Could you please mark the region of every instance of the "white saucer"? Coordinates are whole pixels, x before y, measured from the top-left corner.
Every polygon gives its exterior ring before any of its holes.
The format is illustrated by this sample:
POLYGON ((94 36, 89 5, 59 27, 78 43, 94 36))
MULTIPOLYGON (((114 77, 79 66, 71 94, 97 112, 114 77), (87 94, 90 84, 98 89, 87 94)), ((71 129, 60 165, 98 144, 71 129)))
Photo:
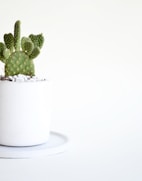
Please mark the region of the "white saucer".
POLYGON ((50 135, 49 141, 46 143, 40 145, 24 147, 16 147, 6 146, 0 145, 0 158, 30 158, 40 156, 44 156, 51 155, 63 152, 66 150, 68 141, 67 137, 59 133, 53 132, 51 132, 50 135))

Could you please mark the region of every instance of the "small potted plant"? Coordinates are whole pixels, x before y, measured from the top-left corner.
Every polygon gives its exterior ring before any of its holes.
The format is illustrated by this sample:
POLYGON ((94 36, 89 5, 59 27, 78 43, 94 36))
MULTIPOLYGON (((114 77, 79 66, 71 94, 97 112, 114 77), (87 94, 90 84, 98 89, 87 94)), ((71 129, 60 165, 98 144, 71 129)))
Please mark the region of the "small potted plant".
POLYGON ((14 33, 4 34, 4 42, 0 42, 0 59, 4 64, 4 76, 1 76, 0 81, 0 144, 10 146, 29 146, 41 144, 47 142, 49 135, 50 131, 49 126, 50 121, 49 114, 49 100, 50 96, 48 90, 49 90, 48 81, 45 79, 38 79, 35 75, 34 59, 39 55, 41 49, 44 42, 44 38, 42 34, 34 35, 32 34, 27 37, 20 37, 20 21, 16 21, 14 28, 14 33))

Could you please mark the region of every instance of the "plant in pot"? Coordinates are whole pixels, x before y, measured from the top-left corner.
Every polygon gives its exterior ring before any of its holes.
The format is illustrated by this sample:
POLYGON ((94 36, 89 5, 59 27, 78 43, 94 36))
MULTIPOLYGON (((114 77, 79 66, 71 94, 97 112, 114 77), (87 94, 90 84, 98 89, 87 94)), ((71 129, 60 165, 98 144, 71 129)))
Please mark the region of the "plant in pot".
POLYGON ((20 38, 20 21, 16 21, 14 27, 14 33, 4 34, 4 42, 0 42, 0 59, 4 64, 4 71, 5 75, 0 77, 0 144, 10 146, 29 146, 41 144, 47 142, 49 138, 50 129, 49 128, 50 120, 49 116, 50 114, 48 109, 49 107, 49 98, 50 96, 48 91, 49 89, 48 81, 45 79, 38 79, 35 75, 34 59, 39 55, 41 49, 44 42, 44 38, 42 34, 34 35, 32 34, 27 37, 20 38))

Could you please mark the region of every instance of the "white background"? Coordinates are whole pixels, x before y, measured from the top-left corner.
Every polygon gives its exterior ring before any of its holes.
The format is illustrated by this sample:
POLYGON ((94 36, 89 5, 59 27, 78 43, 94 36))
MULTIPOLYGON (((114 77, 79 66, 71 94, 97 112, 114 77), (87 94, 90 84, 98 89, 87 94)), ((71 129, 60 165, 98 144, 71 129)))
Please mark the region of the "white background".
POLYGON ((26 0, 22 1, 16 0, 1 0, 0 5, 0 34, 1 40, 4 33, 8 33, 12 31, 14 22, 19 19, 22 23, 22 35, 26 36, 32 33, 36 34, 42 32, 45 37, 45 44, 39 57, 35 60, 37 75, 47 76, 49 80, 53 81, 53 108, 51 117, 52 121, 51 129, 64 134, 70 138, 70 145, 68 151, 59 155, 34 159, 13 160, 5 159, 0 159, 0 180, 3 181, 54 181, 58 180, 63 181, 142 181, 142 130, 142 51, 142 1, 138 0, 74 0, 70 1, 66 0, 46 0, 26 0))

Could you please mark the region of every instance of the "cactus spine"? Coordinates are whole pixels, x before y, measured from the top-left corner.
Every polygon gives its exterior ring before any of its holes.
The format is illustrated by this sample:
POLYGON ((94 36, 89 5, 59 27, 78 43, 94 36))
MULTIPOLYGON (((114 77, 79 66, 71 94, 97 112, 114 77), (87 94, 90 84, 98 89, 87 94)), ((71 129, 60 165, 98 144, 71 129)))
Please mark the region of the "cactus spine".
POLYGON ((39 55, 41 49, 44 42, 44 38, 42 34, 34 35, 32 34, 28 36, 30 37, 24 37, 20 38, 20 33, 21 35, 20 28, 20 21, 16 21, 14 27, 14 34, 10 33, 6 34, 4 34, 4 43, 2 42, 0 42, 0 59, 5 65, 5 76, 11 76, 21 74, 28 75, 32 76, 35 75, 35 70, 33 60, 35 58, 39 55))

